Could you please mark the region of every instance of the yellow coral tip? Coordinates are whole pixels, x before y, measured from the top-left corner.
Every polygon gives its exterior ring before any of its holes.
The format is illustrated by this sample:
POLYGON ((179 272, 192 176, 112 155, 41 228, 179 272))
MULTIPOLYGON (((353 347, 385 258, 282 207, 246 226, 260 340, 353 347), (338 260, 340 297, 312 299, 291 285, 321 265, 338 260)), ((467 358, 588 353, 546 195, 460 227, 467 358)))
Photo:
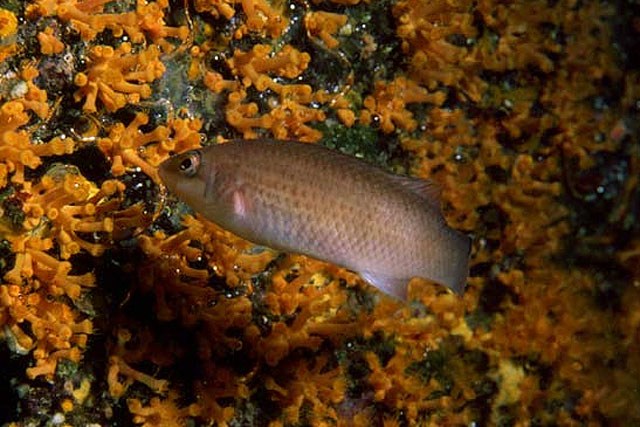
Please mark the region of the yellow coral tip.
POLYGON ((61 403, 61 407, 62 411, 66 413, 72 411, 74 406, 72 401, 69 399, 64 399, 61 403))
POLYGON ((88 83, 88 79, 86 75, 83 73, 78 73, 74 78, 74 84, 79 87, 83 87, 84 86, 88 83))
POLYGON ((0 38, 10 37, 16 34, 18 21, 16 15, 12 12, 6 9, 0 9, 0 38))

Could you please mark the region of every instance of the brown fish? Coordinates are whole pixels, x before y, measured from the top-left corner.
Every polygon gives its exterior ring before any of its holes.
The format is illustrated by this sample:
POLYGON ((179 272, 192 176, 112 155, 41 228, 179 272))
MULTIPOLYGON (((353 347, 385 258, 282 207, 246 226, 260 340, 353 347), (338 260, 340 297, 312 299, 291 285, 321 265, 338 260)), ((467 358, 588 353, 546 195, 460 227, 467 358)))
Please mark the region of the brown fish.
POLYGON ((426 278, 447 286, 457 292, 464 290, 467 276, 470 240, 467 236, 448 227, 441 214, 437 187, 428 181, 394 175, 365 162, 319 145, 266 139, 262 140, 236 140, 177 155, 164 162, 159 169, 159 174, 169 190, 211 221, 247 240, 282 251, 303 254, 356 271, 366 280, 385 292, 399 298, 406 298, 407 283, 413 277, 426 278))

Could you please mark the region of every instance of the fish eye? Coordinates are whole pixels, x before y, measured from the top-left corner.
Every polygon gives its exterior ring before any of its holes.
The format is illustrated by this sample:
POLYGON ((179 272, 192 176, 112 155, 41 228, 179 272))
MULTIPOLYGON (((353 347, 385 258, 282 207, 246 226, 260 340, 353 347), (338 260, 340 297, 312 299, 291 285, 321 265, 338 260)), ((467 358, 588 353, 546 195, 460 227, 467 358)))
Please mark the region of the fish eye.
POLYGON ((199 168, 201 159, 201 155, 199 151, 194 151, 187 154, 184 159, 181 160, 178 167, 181 173, 187 177, 191 177, 195 176, 199 168))

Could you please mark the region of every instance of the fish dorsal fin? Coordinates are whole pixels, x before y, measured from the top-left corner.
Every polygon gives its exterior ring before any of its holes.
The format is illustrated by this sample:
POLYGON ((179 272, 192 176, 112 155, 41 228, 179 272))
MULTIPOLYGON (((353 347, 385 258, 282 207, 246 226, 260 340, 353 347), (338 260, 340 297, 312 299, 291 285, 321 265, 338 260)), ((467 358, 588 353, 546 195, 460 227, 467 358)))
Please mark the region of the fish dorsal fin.
POLYGON ((383 292, 396 298, 402 300, 407 300, 407 288, 409 279, 392 277, 383 274, 371 272, 360 272, 359 274, 370 284, 374 286, 383 292))
POLYGON ((394 179, 402 186, 424 200, 430 205, 436 208, 440 209, 441 205, 441 189, 437 184, 429 180, 411 177, 396 175, 394 175, 394 179))

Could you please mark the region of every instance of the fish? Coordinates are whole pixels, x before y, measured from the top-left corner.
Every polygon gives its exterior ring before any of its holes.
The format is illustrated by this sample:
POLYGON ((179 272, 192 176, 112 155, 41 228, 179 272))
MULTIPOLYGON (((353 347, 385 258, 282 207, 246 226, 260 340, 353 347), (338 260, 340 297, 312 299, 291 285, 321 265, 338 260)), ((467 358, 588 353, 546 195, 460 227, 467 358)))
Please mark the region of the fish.
POLYGON ((242 140, 238 139, 175 155, 161 163, 158 173, 168 190, 208 220, 250 242, 282 252, 301 254, 351 270, 385 293, 406 301, 408 282, 415 276, 441 284, 458 293, 463 292, 467 279, 471 239, 466 235, 448 226, 442 214, 438 186, 431 181, 393 174, 365 161, 317 144, 269 139, 242 140))

